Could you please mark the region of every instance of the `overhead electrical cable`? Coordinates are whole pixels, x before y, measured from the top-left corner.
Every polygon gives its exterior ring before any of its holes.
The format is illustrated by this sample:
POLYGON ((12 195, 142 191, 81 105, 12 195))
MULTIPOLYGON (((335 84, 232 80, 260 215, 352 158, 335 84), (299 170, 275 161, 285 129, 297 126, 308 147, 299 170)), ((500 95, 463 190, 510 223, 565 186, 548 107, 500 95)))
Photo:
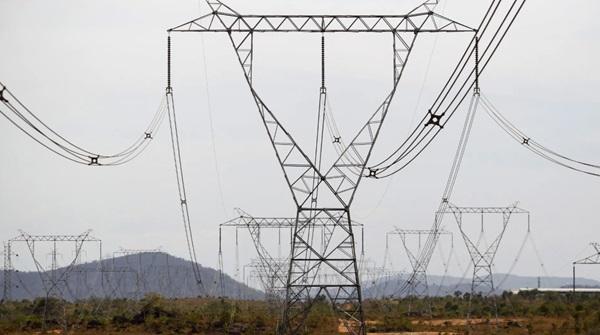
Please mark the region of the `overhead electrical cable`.
MULTIPOLYGON (((439 207, 435 214, 433 227, 422 249, 418 256, 417 264, 426 269, 432 257, 440 235, 439 232, 443 219, 445 213, 449 206, 449 201, 455 186, 463 159, 469 140, 476 114, 479 105, 480 97, 478 91, 475 91, 472 97, 462 131, 456 153, 453 160, 453 164, 445 187, 439 207)), ((403 293, 410 288, 410 283, 416 279, 417 274, 413 271, 408 281, 398 289, 398 292, 403 293)))
POLYGON ((547 147, 536 141, 518 128, 501 113, 491 102, 487 97, 482 96, 482 104, 488 115, 494 122, 498 126, 517 142, 530 151, 544 159, 553 163, 571 170, 593 176, 600 177, 600 165, 585 162, 571 158, 563 154, 557 152, 547 147))
MULTIPOLYGON (((486 32, 489 28, 500 7, 502 0, 494 0, 490 5, 477 31, 452 74, 420 125, 412 133, 419 134, 416 138, 412 135, 391 155, 383 161, 370 168, 369 172, 379 178, 388 177, 402 170, 416 159, 432 142, 455 113, 473 88, 475 88, 473 97, 476 101, 472 99, 452 170, 438 210, 436 213, 432 231, 438 231, 450 197, 462 159, 472 124, 472 117, 480 101, 479 90, 479 78, 496 52, 524 6, 527 0, 514 0, 504 15, 495 32, 489 40, 482 40, 487 36, 486 32), (449 96, 455 91, 453 97, 442 113, 440 110, 449 96), (474 63, 467 75, 462 76, 470 62, 474 63), (379 172, 390 168, 394 169, 382 176, 379 172), (483 54, 479 52, 481 45, 485 46, 483 54), (463 81, 458 88, 454 89, 459 81, 463 81), (424 129, 428 129, 423 137, 424 129), (417 153, 411 155, 412 151, 417 153)), ((427 240, 418 259, 419 266, 426 269, 430 261, 439 237, 438 234, 431 234, 427 240)), ((415 280, 417 274, 413 271, 408 280, 396 291, 403 293, 409 289, 411 282, 415 280)))
POLYGON ((498 12, 501 1, 494 1, 489 8, 477 31, 454 70, 427 114, 423 118, 421 122, 396 150, 386 158, 378 163, 369 167, 370 177, 383 178, 388 177, 402 170, 411 163, 428 147, 441 131, 467 97, 470 91, 475 85, 475 81, 485 69, 496 52, 510 29, 513 25, 526 0, 515 0, 507 10, 497 28, 490 38, 485 38, 490 34, 486 34, 498 12), (479 50, 482 46, 484 51, 478 56, 479 50), (475 62, 471 61, 475 55, 475 62), (467 66, 473 62, 474 66, 467 66))
POLYGON ((212 108, 209 80, 207 60, 204 36, 201 34, 202 51, 206 96, 206 103, 209 119, 209 121, 213 159, 216 177, 216 181, 218 188, 221 205, 223 212, 224 216, 228 215, 227 214, 220 170, 218 160, 216 139, 214 127, 212 108))
POLYGON ((192 269, 197 285, 203 294, 205 290, 202 280, 200 266, 197 257, 196 250, 191 223, 183 168, 179 133, 177 123, 173 94, 173 90, 171 84, 171 39, 168 35, 167 70, 167 87, 166 91, 167 105, 167 110, 170 132, 172 150, 178 190, 182 217, 186 238, 187 247, 192 265, 192 269))
POLYGON ((0 112, 5 118, 22 132, 46 149, 53 153, 74 163, 83 165, 104 166, 111 166, 122 165, 129 162, 137 157, 145 151, 157 132, 166 114, 166 101, 164 97, 153 117, 141 136, 136 139, 132 144, 119 152, 112 154, 102 154, 88 150, 70 140, 51 127, 17 98, 4 84, 0 83, 1 88, 0 95, 0 112))

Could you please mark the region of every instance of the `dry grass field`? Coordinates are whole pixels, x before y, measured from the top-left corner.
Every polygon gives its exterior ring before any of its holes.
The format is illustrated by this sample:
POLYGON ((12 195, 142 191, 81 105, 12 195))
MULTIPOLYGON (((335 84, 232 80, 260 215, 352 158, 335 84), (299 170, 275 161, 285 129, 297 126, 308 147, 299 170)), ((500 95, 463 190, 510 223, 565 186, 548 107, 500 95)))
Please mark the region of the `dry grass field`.
MULTIPOLYGON (((140 301, 95 299, 72 303, 56 300, 46 302, 42 299, 30 301, 6 302, 0 305, 0 334, 83 334, 87 335, 114 334, 274 334, 281 309, 262 301, 240 301, 221 299, 166 299, 151 294, 140 301)), ((419 301, 393 300, 367 300, 364 305, 368 334, 407 335, 482 335, 486 334, 511 335, 547 334, 552 335, 600 335, 600 297, 589 295, 574 296, 531 292, 519 295, 505 294, 497 298, 469 297, 465 294, 419 301), (470 307, 470 318, 465 318, 470 307), (426 313, 414 312, 427 309, 426 313)), ((305 334, 343 334, 343 329, 326 301, 322 300, 315 304, 305 323, 305 334)))

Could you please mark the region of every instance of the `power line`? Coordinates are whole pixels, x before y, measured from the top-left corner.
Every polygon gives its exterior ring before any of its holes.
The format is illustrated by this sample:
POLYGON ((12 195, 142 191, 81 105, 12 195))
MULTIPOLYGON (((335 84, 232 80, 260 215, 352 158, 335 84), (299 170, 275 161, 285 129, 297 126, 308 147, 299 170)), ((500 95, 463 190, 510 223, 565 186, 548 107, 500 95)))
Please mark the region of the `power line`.
POLYGON ((182 219, 184 226, 188 251, 192 264, 192 268, 196 282, 202 292, 204 292, 204 288, 201 276, 200 267, 197 258, 193 234, 190 217, 188 203, 182 160, 180 141, 174 104, 173 91, 171 85, 171 37, 168 35, 167 78, 167 84, 166 95, 169 126, 170 130, 171 144, 179 197, 182 219))
POLYGON ((206 105, 208 113, 209 119, 209 125, 211 140, 213 159, 217 185, 222 209, 224 215, 227 215, 227 212, 225 204, 225 200, 222 184, 220 169, 218 160, 216 139, 214 127, 212 106, 209 82, 209 78, 205 43, 203 36, 201 36, 202 52, 203 63, 204 71, 205 85, 206 97, 206 105))
POLYGON ((589 163, 571 158, 570 157, 548 148, 535 140, 526 134, 505 117, 492 103, 487 97, 482 96, 482 104, 488 115, 500 128, 517 142, 530 151, 540 157, 555 164, 569 169, 578 172, 596 177, 600 177, 600 165, 589 163))
POLYGON ((0 95, 0 113, 12 124, 22 132, 44 148, 57 155, 74 163, 92 166, 114 166, 126 164, 139 156, 146 150, 156 134, 166 114, 166 99, 162 99, 152 119, 144 131, 133 143, 117 153, 109 154, 103 154, 86 149, 70 140, 51 127, 16 97, 4 84, 0 83, 1 88, 0 95))
POLYGON ((491 38, 487 39, 487 32, 500 7, 501 1, 492 2, 478 29, 449 78, 429 110, 420 123, 396 150, 382 161, 369 167, 370 174, 365 177, 385 178, 401 171, 413 162, 434 140, 462 104, 500 46, 510 30, 524 5, 527 0, 514 0, 504 15, 491 38), (478 56, 478 50, 483 46, 483 52, 478 56))

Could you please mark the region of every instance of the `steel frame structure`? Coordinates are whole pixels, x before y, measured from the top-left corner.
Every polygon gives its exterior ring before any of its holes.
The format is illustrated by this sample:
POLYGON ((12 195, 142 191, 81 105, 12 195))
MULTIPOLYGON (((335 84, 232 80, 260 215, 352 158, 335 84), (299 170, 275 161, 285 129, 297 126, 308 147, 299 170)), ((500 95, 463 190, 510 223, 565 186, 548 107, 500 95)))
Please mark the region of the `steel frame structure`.
MULTIPOLYGON (((146 277, 146 272, 143 267, 142 256, 145 254, 152 254, 163 253, 162 248, 148 249, 126 249, 121 247, 119 250, 113 252, 112 257, 112 269, 107 273, 135 273, 136 283, 135 282, 136 289, 135 298, 142 299, 142 292, 148 292, 147 287, 148 285, 146 277), (124 257, 128 265, 129 266, 118 268, 115 267, 115 257, 124 257), (130 255, 137 259, 137 270, 129 264, 130 255)), ((167 262, 169 257, 167 254, 167 262)), ((168 283, 167 286, 171 286, 168 283)))
POLYGON ((376 261, 369 259, 365 258, 363 253, 359 261, 359 269, 360 281, 363 288, 367 288, 378 284, 386 272, 385 265, 381 266, 378 266, 376 261))
POLYGON ((14 255, 11 249, 11 244, 8 242, 4 242, 3 245, 3 292, 2 301, 7 301, 12 300, 12 274, 14 270, 12 262, 12 256, 14 255))
POLYGON ((442 214, 452 214, 456 221, 459 229, 469 253, 473 266, 473 275, 471 289, 471 296, 479 292, 485 295, 489 295, 495 291, 493 276, 493 264, 500 244, 505 233, 511 217, 515 214, 520 214, 527 215, 527 224, 530 225, 530 212, 518 207, 518 203, 507 207, 459 207, 449 202, 447 208, 442 214), (463 216, 468 215, 481 215, 482 235, 484 224, 484 216, 487 214, 502 215, 502 226, 499 233, 487 247, 481 248, 478 242, 475 242, 464 229, 463 224, 463 216))
POLYGON ((576 291, 576 266, 579 265, 600 265, 600 243, 593 242, 589 244, 595 249, 595 254, 592 255, 582 259, 573 262, 573 293, 577 292, 576 291))
POLYGON ((254 259, 248 264, 244 266, 244 273, 243 280, 247 284, 247 278, 254 278, 259 282, 265 293, 267 300, 271 302, 279 302, 285 296, 286 272, 286 266, 289 262, 289 258, 279 258, 271 260, 268 267, 262 259, 254 259), (251 271, 248 276, 246 272, 247 267, 251 271))
MULTIPOLYGON (((223 274, 222 247, 222 228, 236 228, 236 245, 237 247, 239 238, 237 234, 237 229, 247 229, 251 238, 259 258, 249 264, 244 266, 244 270, 248 266, 254 269, 262 285, 268 300, 273 301, 277 301, 285 297, 280 294, 286 290, 288 272, 287 269, 291 255, 289 253, 284 257, 280 255, 276 257, 272 255, 262 242, 261 237, 261 229, 285 229, 290 231, 290 239, 292 239, 293 230, 296 225, 297 219, 287 217, 255 217, 236 207, 239 216, 233 219, 227 221, 219 225, 219 263, 220 267, 219 271, 223 274)), ((338 223, 326 218, 318 218, 310 222, 313 228, 313 232, 318 228, 321 233, 321 240, 322 244, 326 243, 326 229, 333 227, 338 223)), ((364 226, 357 222, 353 222, 352 227, 361 227, 361 254, 364 254, 364 226)), ((239 257, 236 250, 236 277, 239 276, 239 257)), ((281 234, 279 237, 279 243, 281 243, 281 234)))
MULTIPOLYGON (((11 239, 5 244, 6 248, 9 252, 5 254, 5 283, 12 283, 12 273, 14 270, 11 260, 13 244, 18 243, 26 243, 41 280, 46 294, 46 298, 53 297, 62 298, 64 289, 61 289, 61 283, 65 284, 65 279, 72 270, 74 265, 78 262, 84 243, 97 243, 99 248, 99 255, 102 256, 102 241, 94 237, 90 236, 91 229, 79 235, 31 235, 23 231, 19 231, 20 235, 11 239), (74 256, 72 261, 59 273, 58 269, 57 254, 57 243, 74 243, 74 256), (46 269, 37 259, 35 253, 35 247, 36 243, 52 243, 52 261, 50 270, 46 269)), ((5 296, 10 297, 12 287, 8 285, 5 289, 5 296)))
POLYGON ((420 33, 452 32, 463 32, 476 33, 475 29, 435 13, 438 0, 428 0, 405 15, 241 15, 218 0, 207 0, 211 13, 173 28, 168 32, 227 33, 232 43, 247 82, 297 208, 286 288, 286 299, 279 334, 296 334, 302 331, 304 322, 316 296, 326 296, 348 332, 352 334, 366 334, 362 306, 362 297, 350 208, 393 98, 416 39, 420 33), (393 85, 388 95, 329 168, 322 169, 323 132, 325 121, 325 105, 327 94, 325 83, 325 33, 389 33, 393 47, 393 85), (253 84, 254 36, 258 33, 282 33, 321 33, 322 49, 322 80, 319 98, 319 108, 314 158, 310 158, 262 99, 253 84), (327 242, 322 249, 311 242, 313 221, 321 219, 330 220, 335 225, 326 227, 327 242), (337 276, 337 282, 320 282, 320 273, 330 273, 337 276))
POLYGON ((454 241, 453 235, 451 232, 443 230, 430 230, 404 229, 396 228, 392 231, 387 233, 388 236, 392 235, 396 235, 400 237, 403 247, 410 264, 413 274, 409 279, 407 296, 421 299, 429 296, 429 289, 427 277, 427 267, 422 267, 422 263, 419 262, 418 256, 421 251, 422 236, 428 237, 433 234, 438 235, 435 237, 437 241, 442 236, 449 236, 453 245, 454 241), (418 250, 415 251, 411 246, 409 242, 410 237, 418 237, 418 250))

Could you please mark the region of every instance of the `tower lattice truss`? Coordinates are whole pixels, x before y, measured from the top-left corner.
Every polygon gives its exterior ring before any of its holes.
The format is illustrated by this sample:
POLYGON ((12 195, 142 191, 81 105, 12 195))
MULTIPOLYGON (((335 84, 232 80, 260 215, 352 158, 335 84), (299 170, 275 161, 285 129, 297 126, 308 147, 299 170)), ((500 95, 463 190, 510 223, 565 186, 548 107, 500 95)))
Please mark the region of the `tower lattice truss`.
POLYGON ((437 0, 429 0, 405 15, 241 15, 220 1, 207 0, 211 13, 173 28, 169 32, 226 33, 230 39, 247 83, 297 209, 287 278, 283 318, 278 331, 281 335, 302 333, 305 319, 316 301, 327 299, 346 331, 351 334, 365 334, 361 287, 351 213, 351 205, 362 178, 372 173, 366 167, 416 40, 422 33, 476 33, 474 29, 436 13, 437 0), (347 142, 338 135, 333 141, 337 149, 335 157, 323 157, 323 149, 327 93, 324 74, 325 36, 331 33, 366 33, 389 34, 393 50, 393 83, 380 105, 370 114, 362 127, 347 142), (321 35, 323 60, 322 83, 319 96, 319 113, 314 153, 299 145, 295 138, 263 99, 253 84, 255 36, 263 33, 315 33, 321 35), (325 220, 332 223, 324 228, 325 243, 314 242, 314 221, 325 220))

